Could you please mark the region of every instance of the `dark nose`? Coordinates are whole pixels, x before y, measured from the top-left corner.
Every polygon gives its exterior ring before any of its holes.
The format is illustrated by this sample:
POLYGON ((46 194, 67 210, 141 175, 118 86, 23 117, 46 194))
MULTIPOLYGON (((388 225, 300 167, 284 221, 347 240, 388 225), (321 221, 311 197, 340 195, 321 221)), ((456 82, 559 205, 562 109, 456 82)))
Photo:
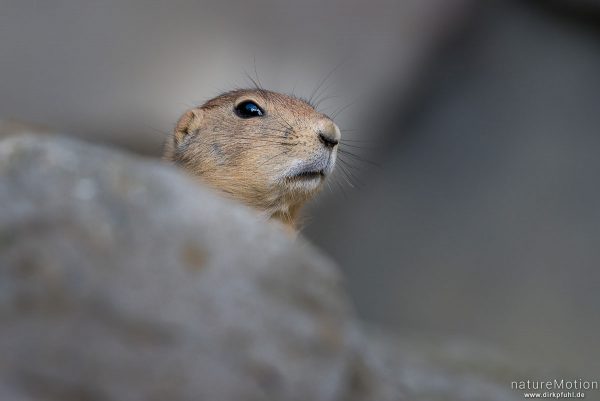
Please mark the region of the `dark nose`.
POLYGON ((323 131, 319 132, 319 138, 322 143, 326 146, 330 148, 332 148, 338 144, 339 140, 333 135, 331 135, 327 132, 321 132, 323 131))
POLYGON ((328 148, 332 149, 339 143, 341 136, 339 129, 335 123, 325 116, 318 120, 315 128, 321 142, 328 148))

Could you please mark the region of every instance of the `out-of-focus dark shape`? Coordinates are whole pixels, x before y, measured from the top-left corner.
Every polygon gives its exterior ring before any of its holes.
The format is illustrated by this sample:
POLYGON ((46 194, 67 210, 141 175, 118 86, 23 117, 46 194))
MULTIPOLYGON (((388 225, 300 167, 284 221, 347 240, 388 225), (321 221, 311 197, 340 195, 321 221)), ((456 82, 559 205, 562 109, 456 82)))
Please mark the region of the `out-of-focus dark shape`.
POLYGON ((566 0, 550 0, 541 2, 533 0, 526 0, 530 6, 535 7, 551 16, 556 20, 572 24, 576 27, 593 31, 600 35, 600 2, 597 0, 576 0, 572 1, 566 0))
POLYGON ((428 332, 444 337, 473 337, 504 345, 534 360, 571 369, 579 375, 599 376, 600 357, 596 334, 600 332, 600 269, 600 190, 597 184, 600 167, 600 59, 598 31, 581 24, 568 13, 549 12, 550 4, 511 1, 483 3, 471 25, 427 68, 412 104, 394 102, 396 88, 392 86, 384 100, 395 113, 378 113, 379 124, 366 123, 364 128, 388 134, 367 157, 378 161, 379 169, 349 159, 362 172, 360 188, 330 199, 315 210, 313 224, 308 226, 308 235, 343 265, 360 313, 369 319, 387 322, 405 331, 428 332))
POLYGON ((282 229, 260 220, 251 210, 221 198, 168 166, 69 139, 25 135, 0 141, 0 297, 0 400, 200 400, 389 401, 435 399, 509 401, 521 398, 507 386, 508 380, 523 376, 515 361, 475 347, 439 346, 376 334, 365 335, 351 312, 336 268, 307 243, 291 241, 282 229))

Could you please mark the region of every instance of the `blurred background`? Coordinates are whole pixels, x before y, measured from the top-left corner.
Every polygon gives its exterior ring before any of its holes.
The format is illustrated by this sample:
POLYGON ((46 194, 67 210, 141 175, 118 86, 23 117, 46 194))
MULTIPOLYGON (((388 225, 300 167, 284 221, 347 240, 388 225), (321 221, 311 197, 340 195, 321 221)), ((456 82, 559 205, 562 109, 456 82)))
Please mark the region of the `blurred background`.
POLYGON ((491 344, 528 360, 588 379, 600 378, 600 126, 600 2, 592 0, 501 1, 447 0, 334 0, 227 2, 218 1, 66 0, 0 0, 0 119, 30 124, 121 147, 152 157, 160 155, 163 138, 183 111, 231 88, 251 85, 248 74, 270 89, 308 97, 317 89, 321 110, 333 116, 344 132, 336 183, 308 209, 304 234, 342 267, 358 313, 365 319, 408 335, 458 339, 491 344))

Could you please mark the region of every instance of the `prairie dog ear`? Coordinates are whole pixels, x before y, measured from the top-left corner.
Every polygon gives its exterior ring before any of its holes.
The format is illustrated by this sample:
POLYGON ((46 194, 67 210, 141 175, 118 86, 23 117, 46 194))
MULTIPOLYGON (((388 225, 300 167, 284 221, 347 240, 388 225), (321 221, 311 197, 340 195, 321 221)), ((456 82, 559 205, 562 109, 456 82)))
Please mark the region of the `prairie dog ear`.
POLYGON ((175 128, 174 135, 175 145, 177 145, 183 141, 185 137, 193 133, 199 128, 204 115, 204 111, 199 108, 195 108, 187 111, 181 116, 177 123, 175 128))

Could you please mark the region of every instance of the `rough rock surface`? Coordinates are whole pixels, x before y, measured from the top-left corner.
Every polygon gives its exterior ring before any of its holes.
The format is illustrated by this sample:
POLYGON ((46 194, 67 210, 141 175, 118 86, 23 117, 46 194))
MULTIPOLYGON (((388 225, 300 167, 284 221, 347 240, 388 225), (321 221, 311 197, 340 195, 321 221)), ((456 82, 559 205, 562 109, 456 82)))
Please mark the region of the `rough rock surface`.
POLYGON ((112 151, 61 138, 23 136, 4 140, 0 146, 0 323, 3 329, 0 338, 0 399, 197 400, 344 400, 358 378, 352 367, 358 362, 351 345, 354 329, 335 267, 304 243, 295 245, 284 231, 259 221, 250 211, 219 198, 172 169, 155 162, 136 160, 112 151))
POLYGON ((334 265, 301 239, 293 242, 281 228, 261 221, 253 212, 217 196, 168 166, 66 138, 28 135, 3 139, 0 149, 0 399, 13 401, 54 400, 217 400, 377 401, 410 399, 447 400, 514 400, 506 382, 499 383, 480 373, 457 373, 452 362, 442 368, 432 367, 430 358, 416 349, 363 334, 351 311, 334 265))

